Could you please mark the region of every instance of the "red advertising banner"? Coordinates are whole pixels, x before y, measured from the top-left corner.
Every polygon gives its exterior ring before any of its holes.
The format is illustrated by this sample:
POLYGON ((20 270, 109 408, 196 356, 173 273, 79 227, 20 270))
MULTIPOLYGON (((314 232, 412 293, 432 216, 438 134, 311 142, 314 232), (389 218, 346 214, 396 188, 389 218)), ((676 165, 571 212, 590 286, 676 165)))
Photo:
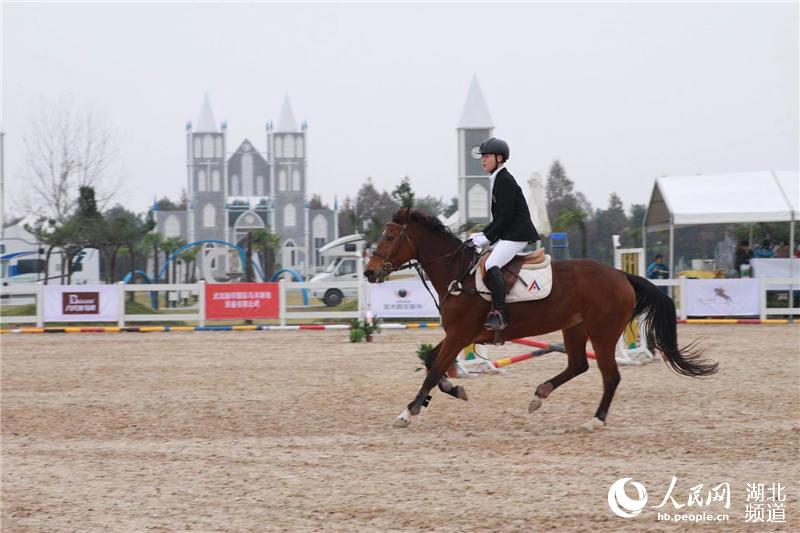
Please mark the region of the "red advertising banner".
POLYGON ((219 319, 252 319, 279 318, 279 283, 234 283, 232 284, 206 284, 206 318, 210 320, 219 319))

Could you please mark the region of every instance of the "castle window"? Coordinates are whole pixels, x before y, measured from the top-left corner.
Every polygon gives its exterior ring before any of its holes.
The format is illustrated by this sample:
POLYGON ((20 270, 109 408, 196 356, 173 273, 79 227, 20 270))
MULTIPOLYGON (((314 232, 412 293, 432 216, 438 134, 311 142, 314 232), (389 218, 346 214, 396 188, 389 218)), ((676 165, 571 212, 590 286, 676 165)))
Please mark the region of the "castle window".
POLYGON ((328 224, 326 218, 321 214, 317 214, 314 219, 312 229, 312 233, 314 238, 326 238, 328 230, 328 224))
POLYGON ((253 157, 251 153, 246 153, 242 155, 241 160, 243 195, 246 196, 252 196, 254 192, 253 179, 253 157))
POLYGON ((197 174, 197 191, 207 191, 207 177, 205 169, 200 169, 197 174))
POLYGON ((283 156, 283 146, 282 137, 278 136, 274 136, 274 143, 275 157, 279 158, 283 156))
POLYGON ((164 236, 167 238, 176 237, 180 237, 181 235, 180 221, 173 213, 166 218, 164 225, 164 236))
POLYGON ((216 137, 215 148, 215 154, 217 158, 222 158, 223 156, 223 141, 222 136, 218 136, 216 137))
POLYGON ((295 168, 292 172, 292 190, 296 191, 300 191, 301 189, 301 175, 299 170, 295 168))
POLYGON ((239 176, 234 174, 231 178, 231 183, 230 194, 233 196, 239 196, 240 194, 240 183, 239 176))
POLYGON ((203 156, 202 149, 202 142, 200 136, 195 136, 194 139, 194 152, 193 157, 197 158, 201 158, 203 156))
POLYGON ((302 136, 298 136, 296 140, 296 157, 300 158, 304 157, 304 140, 302 136))
POLYGON ((255 180, 256 190, 256 195, 259 196, 264 196, 265 192, 264 181, 265 183, 264 177, 262 176, 257 176, 255 180))
POLYGON ((281 169, 279 172, 279 183, 278 187, 279 191, 283 191, 287 190, 287 173, 285 169, 281 169))
POLYGON ((211 171, 211 185, 210 190, 215 191, 220 191, 221 180, 220 177, 220 172, 217 168, 211 171))
POLYGON ((203 210, 203 227, 208 228, 212 228, 216 226, 215 215, 216 215, 216 211, 215 207, 211 204, 206 204, 203 210))
POLYGON ((214 158, 214 139, 212 135, 205 135, 203 138, 203 156, 206 158, 214 158))
POLYGON ((296 210, 293 204, 287 204, 284 209, 283 217, 284 227, 295 227, 296 223, 296 210))
POLYGON ((488 195, 486 189, 481 185, 475 185, 468 191, 468 209, 467 214, 468 218, 485 218, 489 216, 488 211, 488 195))
POLYGON ((295 157, 294 150, 295 152, 294 140, 294 136, 290 135, 286 135, 284 139, 284 157, 291 158, 295 157))

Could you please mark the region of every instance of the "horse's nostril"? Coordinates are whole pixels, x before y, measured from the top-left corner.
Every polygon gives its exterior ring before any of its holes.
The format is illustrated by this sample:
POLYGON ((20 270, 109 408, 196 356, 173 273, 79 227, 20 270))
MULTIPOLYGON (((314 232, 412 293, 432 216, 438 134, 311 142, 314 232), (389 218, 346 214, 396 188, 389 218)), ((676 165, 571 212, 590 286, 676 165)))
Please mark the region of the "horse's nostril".
POLYGON ((367 270, 364 272, 364 276, 368 278, 370 278, 372 277, 374 273, 373 270, 367 270))

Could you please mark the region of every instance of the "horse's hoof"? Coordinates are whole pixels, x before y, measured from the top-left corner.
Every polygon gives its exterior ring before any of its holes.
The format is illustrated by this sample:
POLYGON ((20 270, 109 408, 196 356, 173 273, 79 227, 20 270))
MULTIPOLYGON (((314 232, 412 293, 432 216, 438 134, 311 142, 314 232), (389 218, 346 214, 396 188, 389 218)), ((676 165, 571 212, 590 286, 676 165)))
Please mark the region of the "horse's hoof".
POLYGON ((468 400, 467 393, 464 387, 460 386, 456 386, 456 397, 462 400, 466 401, 468 400))
POLYGON ((393 423, 393 427, 402 428, 408 427, 410 424, 410 413, 408 409, 406 409, 395 419, 393 423))
POLYGON ((605 422, 595 417, 586 423, 581 425, 579 428, 585 432, 592 432, 596 429, 604 428, 605 422))
POLYGON ((530 413, 532 413, 538 409, 542 406, 543 402, 541 398, 537 396, 534 396, 532 400, 530 401, 528 411, 530 413))

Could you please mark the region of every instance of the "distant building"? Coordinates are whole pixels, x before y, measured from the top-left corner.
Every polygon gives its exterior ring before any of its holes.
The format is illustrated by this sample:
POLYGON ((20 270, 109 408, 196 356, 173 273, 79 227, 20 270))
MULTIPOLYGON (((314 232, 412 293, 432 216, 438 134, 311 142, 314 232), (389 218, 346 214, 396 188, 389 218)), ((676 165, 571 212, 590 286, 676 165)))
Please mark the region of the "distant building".
MULTIPOLYGON (((319 248, 338 238, 337 211, 330 209, 309 209, 308 198, 306 124, 298 128, 288 97, 284 99, 277 127, 271 121, 266 124, 266 153, 257 151, 252 142, 245 138, 232 152, 228 150, 227 125, 224 121, 218 128, 206 94, 197 123, 186 125, 187 177, 187 209, 179 211, 156 211, 157 230, 165 237, 178 236, 188 242, 203 240, 218 240, 244 246, 249 231, 266 228, 280 237, 281 248, 276 258, 281 267, 299 270, 305 276, 324 269, 325 261, 318 253, 319 248)), ((219 263, 213 270, 221 275, 228 266, 219 263)))
POLYGON ((468 221, 488 225, 491 216, 490 207, 490 177, 482 168, 479 146, 482 141, 492 136, 494 127, 490 114, 477 79, 473 77, 457 129, 458 147, 458 226, 462 225, 468 221))

